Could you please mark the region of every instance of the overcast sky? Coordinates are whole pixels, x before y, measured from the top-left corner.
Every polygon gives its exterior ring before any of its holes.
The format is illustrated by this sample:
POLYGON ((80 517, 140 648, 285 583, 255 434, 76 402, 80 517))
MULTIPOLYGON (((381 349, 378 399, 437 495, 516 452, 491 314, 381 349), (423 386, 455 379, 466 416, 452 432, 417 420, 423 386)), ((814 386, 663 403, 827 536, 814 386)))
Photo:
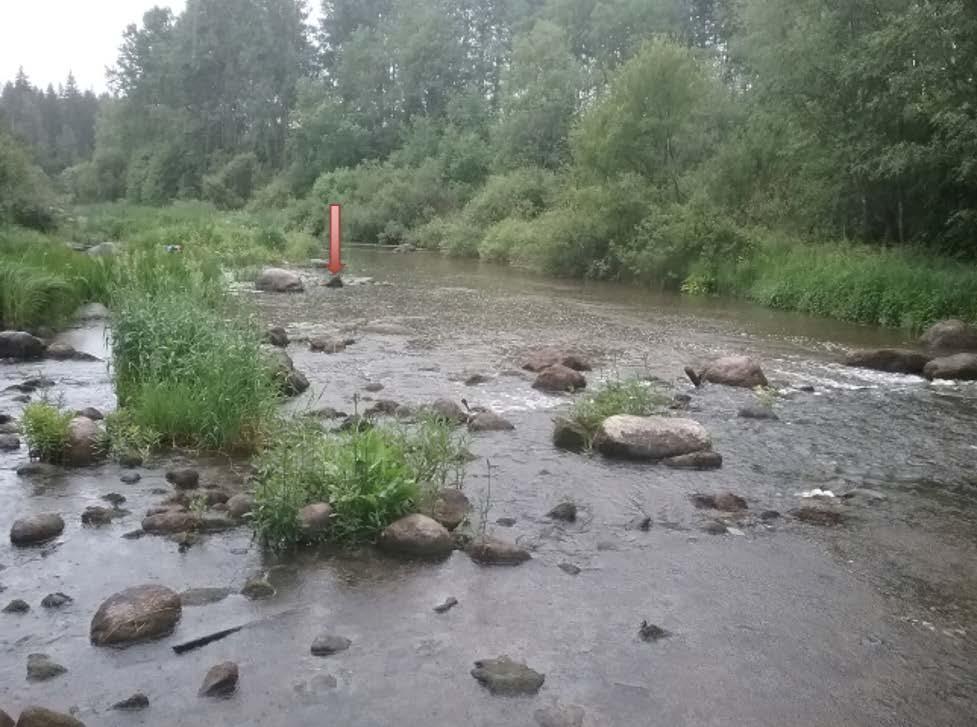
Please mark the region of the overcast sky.
POLYGON ((23 66, 33 84, 43 88, 49 83, 63 83, 69 71, 73 72, 80 88, 100 92, 106 90, 105 67, 114 64, 124 29, 130 23, 139 22, 144 12, 155 5, 166 6, 179 13, 185 4, 184 0, 54 0, 0 0, 0 84, 13 79, 19 66, 23 66))

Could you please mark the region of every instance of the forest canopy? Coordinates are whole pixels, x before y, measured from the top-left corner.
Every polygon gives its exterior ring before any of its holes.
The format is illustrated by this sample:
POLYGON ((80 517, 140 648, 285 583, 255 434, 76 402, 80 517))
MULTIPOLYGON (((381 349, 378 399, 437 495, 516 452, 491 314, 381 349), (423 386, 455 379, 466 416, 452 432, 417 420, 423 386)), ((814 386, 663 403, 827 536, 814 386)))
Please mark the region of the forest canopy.
POLYGON ((300 0, 189 0, 182 14, 154 7, 122 36, 117 63, 109 72, 111 94, 80 93, 71 77, 60 89, 33 87, 25 73, 5 85, 0 101, 0 175, 46 173, 72 202, 119 200, 158 206, 179 199, 203 199, 225 209, 279 210, 283 226, 318 232, 323 202, 344 202, 352 237, 367 242, 414 244, 534 266, 559 274, 648 279, 678 286, 698 271, 710 287, 710 264, 743 254, 758 228, 798 238, 921 246, 951 255, 974 256, 977 226, 977 5, 959 0, 560 0, 326 0, 313 9, 300 0), (21 160, 10 148, 13 139, 31 153, 21 160))

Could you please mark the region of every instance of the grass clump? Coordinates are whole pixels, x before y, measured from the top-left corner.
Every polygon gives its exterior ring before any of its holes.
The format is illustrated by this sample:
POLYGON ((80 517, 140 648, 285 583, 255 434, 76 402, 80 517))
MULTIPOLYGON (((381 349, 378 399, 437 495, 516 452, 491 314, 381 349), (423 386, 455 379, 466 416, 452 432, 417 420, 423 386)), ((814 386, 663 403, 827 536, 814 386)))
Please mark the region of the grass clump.
POLYGON ((257 461, 258 481, 252 518, 257 533, 264 542, 274 548, 293 546, 309 539, 296 522, 299 510, 307 504, 327 502, 333 507, 333 519, 328 532, 312 538, 350 543, 371 541, 389 524, 402 516, 425 509, 443 487, 462 485, 464 475, 465 437, 448 424, 427 418, 416 425, 365 427, 346 433, 323 434, 316 426, 307 422, 291 422, 257 461))
POLYGON ((609 417, 617 415, 626 415, 647 416, 655 413, 668 401, 667 397, 650 383, 635 379, 623 379, 606 382, 576 401, 568 417, 587 433, 589 447, 601 423, 609 417))
POLYGON ((63 411, 48 402, 36 402, 30 404, 24 409, 22 417, 22 429, 31 455, 45 462, 60 464, 64 459, 69 440, 69 424, 73 417, 72 413, 63 411))
POLYGON ((112 334, 115 383, 119 403, 127 412, 129 424, 145 432, 158 433, 162 444, 228 452, 251 451, 262 441, 270 422, 274 419, 278 391, 272 370, 260 346, 259 334, 250 320, 224 315, 201 294, 170 292, 163 294, 147 293, 138 288, 121 294, 115 302, 112 334))

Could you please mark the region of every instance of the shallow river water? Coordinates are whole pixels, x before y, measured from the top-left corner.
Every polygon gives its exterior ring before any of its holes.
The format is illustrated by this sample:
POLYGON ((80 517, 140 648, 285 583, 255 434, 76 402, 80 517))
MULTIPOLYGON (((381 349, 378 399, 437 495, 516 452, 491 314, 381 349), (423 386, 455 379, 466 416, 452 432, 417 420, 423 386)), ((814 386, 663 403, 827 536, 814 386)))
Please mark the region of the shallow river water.
MULTIPOLYGON (((312 271, 305 295, 267 296, 247 292, 268 322, 286 326, 293 337, 350 330, 357 343, 338 355, 315 354, 296 342, 288 350, 313 387, 289 408, 331 406, 350 411, 354 394, 419 403, 445 396, 491 407, 514 422, 516 431, 474 435, 465 493, 488 512, 488 530, 528 545, 534 559, 516 568, 480 568, 460 552, 438 563, 397 561, 372 552, 309 552, 283 560, 262 553, 245 529, 207 536, 185 552, 166 538, 121 539, 157 500, 169 460, 149 463, 138 485, 121 484, 117 465, 75 471, 44 481, 15 476, 27 452, 0 453, 0 527, 29 512, 60 511, 68 526, 55 544, 25 551, 0 542, 0 601, 21 598, 32 604, 27 615, 0 614, 0 707, 15 715, 25 704, 71 709, 88 725, 429 726, 534 727, 536 710, 560 704, 582 707, 585 726, 973 726, 977 715, 977 387, 847 369, 835 363, 846 348, 904 343, 902 334, 781 314, 730 302, 683 300, 616 286, 568 283, 428 255, 354 251, 351 269, 377 282, 333 291, 317 285, 312 271), (684 472, 559 452, 551 445, 552 418, 571 400, 537 393, 518 369, 520 354, 544 343, 573 345, 599 362, 589 382, 633 372, 657 376, 692 398, 691 416, 708 427, 726 465, 717 472, 684 472), (256 603, 235 594, 213 605, 187 608, 174 636, 121 651, 89 645, 89 621, 103 599, 127 586, 155 582, 176 589, 211 586, 239 589, 248 576, 268 571, 279 593, 256 603), (743 352, 760 358, 770 381, 788 394, 775 402, 780 422, 739 420, 736 410, 755 399, 753 392, 712 386, 693 391, 681 368, 716 354, 743 352), (547 675, 536 697, 494 697, 469 675, 474 660, 506 654, 547 675), (729 490, 747 498, 749 511, 726 536, 702 532, 710 513, 694 509, 689 494, 729 490), (787 516, 815 486, 840 494, 860 486, 885 495, 817 503, 843 513, 843 525, 819 528, 787 516), (195 696, 206 669, 224 659, 238 662, 242 675, 237 695, 217 702, 195 696), (123 493, 132 514, 100 529, 82 528, 80 512, 109 492, 123 493), (52 682, 26 681, 26 654, 44 651, 70 671, 52 682), (197 635, 262 619, 239 633, 179 657, 169 647, 197 635), (351 649, 328 658, 311 657, 308 645, 323 630, 349 637, 351 649), (576 524, 554 524, 544 513, 568 497, 581 508, 576 524), (134 715, 108 709, 138 690, 148 694, 152 707, 134 715), (645 618, 672 633, 654 644, 639 640, 638 627, 645 618), (41 598, 59 590, 75 600, 59 610, 40 608, 41 598), (369 333, 375 321, 404 327, 398 335, 369 333), (493 376, 489 383, 471 388, 462 382, 473 372, 493 376), (460 605, 440 616, 431 609, 451 595, 460 605), (770 508, 786 515, 767 524, 754 516, 770 508), (557 567, 566 561, 582 569, 575 577, 557 567), (653 521, 647 532, 632 524, 645 515, 653 521), (367 383, 384 384, 380 394, 365 393, 367 383), (497 518, 515 518, 512 528, 495 524, 497 518)), ((56 380, 53 395, 72 408, 115 406, 105 363, 53 363, 0 366, 0 390, 38 371, 56 380)), ((246 475, 241 466, 209 460, 201 465, 203 481, 238 488, 246 475)), ((106 356, 102 330, 91 326, 64 334, 77 348, 106 356)), ((18 415, 22 405, 0 392, 0 411, 18 415)))

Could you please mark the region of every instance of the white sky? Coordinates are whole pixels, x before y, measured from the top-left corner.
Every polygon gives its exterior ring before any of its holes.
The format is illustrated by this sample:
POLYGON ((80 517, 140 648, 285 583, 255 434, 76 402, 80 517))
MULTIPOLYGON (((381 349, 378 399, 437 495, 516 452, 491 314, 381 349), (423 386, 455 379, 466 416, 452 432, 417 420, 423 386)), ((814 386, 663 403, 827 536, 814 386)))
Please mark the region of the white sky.
POLYGON ((114 64, 125 27, 130 23, 140 23, 144 12, 155 5, 170 7, 176 14, 183 9, 186 0, 47 0, 0 0, 0 85, 14 78, 19 66, 23 66, 32 83, 43 88, 49 83, 63 83, 70 70, 74 73, 80 90, 106 91, 105 68, 114 64))

